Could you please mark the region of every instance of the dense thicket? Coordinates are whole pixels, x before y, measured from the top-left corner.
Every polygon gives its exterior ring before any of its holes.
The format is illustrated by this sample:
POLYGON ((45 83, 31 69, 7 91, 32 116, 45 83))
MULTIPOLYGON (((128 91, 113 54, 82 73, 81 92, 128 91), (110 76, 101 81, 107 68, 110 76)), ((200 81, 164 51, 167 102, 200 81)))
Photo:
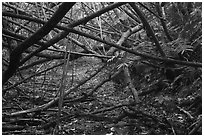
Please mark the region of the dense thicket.
POLYGON ((174 2, 124 3, 100 2, 72 3, 50 2, 2 2, 2 9, 2 130, 3 134, 118 134, 202 134, 201 126, 202 122, 202 97, 201 93, 202 51, 202 2, 174 2))

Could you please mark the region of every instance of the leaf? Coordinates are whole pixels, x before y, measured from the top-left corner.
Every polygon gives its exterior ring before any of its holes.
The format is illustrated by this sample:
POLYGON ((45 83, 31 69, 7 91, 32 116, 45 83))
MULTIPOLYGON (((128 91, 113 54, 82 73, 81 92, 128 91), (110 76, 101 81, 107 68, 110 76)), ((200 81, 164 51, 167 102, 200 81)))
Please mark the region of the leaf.
POLYGON ((188 50, 189 51, 193 51, 193 47, 190 45, 183 44, 185 45, 179 44, 177 48, 174 50, 178 53, 183 52, 188 50))

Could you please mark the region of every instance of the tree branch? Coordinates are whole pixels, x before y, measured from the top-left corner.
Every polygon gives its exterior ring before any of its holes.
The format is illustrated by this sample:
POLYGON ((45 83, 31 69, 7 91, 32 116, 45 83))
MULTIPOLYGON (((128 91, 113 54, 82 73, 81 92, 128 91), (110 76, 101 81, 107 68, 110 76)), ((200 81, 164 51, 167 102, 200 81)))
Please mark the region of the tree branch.
POLYGON ((163 18, 163 17, 160 5, 158 4, 156 4, 156 8, 159 16, 160 16, 160 20, 163 28, 168 40, 171 41, 173 41, 173 39, 170 35, 167 28, 165 21, 163 18))
POLYGON ((51 31, 65 15, 72 7, 75 3, 63 3, 52 17, 46 24, 30 37, 27 39, 16 48, 13 51, 10 56, 10 61, 8 69, 3 73, 2 82, 2 84, 5 84, 10 77, 15 73, 19 65, 22 52, 24 51, 31 46, 41 39, 51 31))
POLYGON ((132 8, 133 8, 140 18, 143 24, 143 25, 145 28, 147 32, 147 36, 148 34, 151 39, 152 37, 153 42, 154 40, 155 45, 163 58, 164 57, 166 56, 162 49, 156 36, 155 35, 153 30, 147 21, 147 20, 144 15, 135 4, 136 3, 129 3, 132 8))

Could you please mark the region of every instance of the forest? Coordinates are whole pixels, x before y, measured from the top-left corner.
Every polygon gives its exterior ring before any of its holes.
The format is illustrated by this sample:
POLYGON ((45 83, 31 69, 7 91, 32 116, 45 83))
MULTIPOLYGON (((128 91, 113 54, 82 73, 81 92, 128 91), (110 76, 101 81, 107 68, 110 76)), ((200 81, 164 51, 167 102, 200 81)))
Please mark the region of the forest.
POLYGON ((9 135, 123 135, 202 135, 202 2, 86 2, 2 2, 2 135, 9 135))

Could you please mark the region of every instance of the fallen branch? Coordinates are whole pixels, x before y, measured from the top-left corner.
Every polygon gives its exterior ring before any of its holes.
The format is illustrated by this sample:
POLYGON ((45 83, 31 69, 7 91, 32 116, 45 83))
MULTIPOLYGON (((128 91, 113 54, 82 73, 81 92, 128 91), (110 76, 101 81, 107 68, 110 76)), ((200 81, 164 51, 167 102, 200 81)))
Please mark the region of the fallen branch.
MULTIPOLYGON (((8 116, 15 116, 28 113, 39 111, 45 110, 55 105, 57 105, 58 101, 59 101, 59 97, 57 97, 55 98, 49 102, 40 106, 26 110, 16 112, 9 114, 5 114, 8 116)), ((90 76, 86 79, 82 81, 78 84, 76 86, 72 87, 67 91, 66 90, 64 95, 65 97, 72 92, 76 90, 82 85, 84 84, 99 73, 102 70, 106 67, 106 64, 103 66, 90 76)))
POLYGON ((179 110, 180 111, 187 115, 190 119, 193 119, 194 118, 189 112, 178 106, 176 106, 179 110))

